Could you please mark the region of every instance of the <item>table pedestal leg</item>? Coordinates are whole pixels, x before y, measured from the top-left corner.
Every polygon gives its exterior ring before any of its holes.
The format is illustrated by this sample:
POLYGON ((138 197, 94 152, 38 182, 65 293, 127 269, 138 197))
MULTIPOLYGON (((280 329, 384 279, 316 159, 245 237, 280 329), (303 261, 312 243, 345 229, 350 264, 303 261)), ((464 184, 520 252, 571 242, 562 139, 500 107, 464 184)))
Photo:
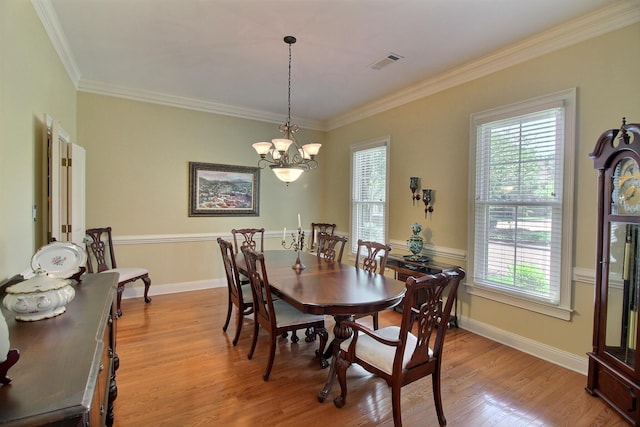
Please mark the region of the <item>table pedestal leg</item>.
POLYGON ((342 320, 353 320, 353 315, 335 315, 334 337, 335 337, 331 344, 332 354, 332 358, 325 387, 318 393, 318 401, 322 403, 325 401, 336 379, 336 364, 340 348, 340 344, 351 336, 353 330, 349 327, 343 327, 341 324, 342 320))

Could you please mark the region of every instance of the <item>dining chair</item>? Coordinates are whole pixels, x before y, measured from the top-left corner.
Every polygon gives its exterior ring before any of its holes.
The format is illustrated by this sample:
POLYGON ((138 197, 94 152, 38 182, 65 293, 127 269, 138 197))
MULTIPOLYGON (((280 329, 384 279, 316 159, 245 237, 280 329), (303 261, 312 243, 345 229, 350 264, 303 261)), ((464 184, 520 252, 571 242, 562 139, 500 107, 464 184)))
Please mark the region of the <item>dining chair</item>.
MULTIPOLYGON (((242 229, 233 229, 231 230, 234 242, 234 251, 236 255, 241 253, 241 247, 249 247, 260 252, 264 252, 264 236, 265 228, 244 228, 242 229)), ((239 272, 238 278, 240 286, 249 285, 249 279, 239 272)), ((295 330, 292 332, 291 341, 294 343, 298 343, 299 339, 295 330)), ((283 338, 287 338, 289 333, 285 331, 282 335, 283 338)), ((278 299, 275 296, 274 299, 278 299)))
POLYGON ((234 250, 236 255, 240 253, 241 247, 247 246, 260 252, 264 252, 264 236, 265 228, 243 228, 241 229, 232 229, 231 232, 233 236, 234 244, 234 250))
POLYGON ((311 222, 311 234, 309 246, 313 252, 316 248, 317 234, 321 232, 327 233, 332 235, 335 232, 336 224, 326 223, 315 223, 311 222))
POLYGON ((119 268, 117 266, 112 238, 112 228, 110 227, 92 228, 86 230, 86 235, 85 242, 87 253, 87 273, 115 272, 119 273, 117 292, 117 315, 122 316, 121 305, 121 300, 125 285, 142 279, 144 285, 144 299, 145 303, 150 303, 151 299, 148 294, 151 283, 148 270, 144 268, 136 267, 119 268), (96 265, 95 270, 93 267, 93 261, 96 265))
POLYGON ((232 342, 233 346, 236 346, 242 329, 244 317, 253 313, 253 298, 250 284, 241 285, 239 275, 236 263, 236 259, 232 243, 219 237, 217 241, 220 247, 228 286, 228 307, 226 319, 222 329, 225 333, 229 325, 234 305, 237 312, 236 321, 236 331, 232 342))
POLYGON ((405 306, 400 326, 388 326, 375 331, 359 323, 352 321, 342 321, 341 328, 352 328, 353 336, 341 343, 336 365, 337 376, 341 389, 341 394, 333 400, 337 408, 345 406, 347 394, 347 369, 352 363, 356 363, 366 370, 384 379, 392 391, 392 410, 395 427, 401 427, 401 390, 403 386, 429 375, 432 375, 432 388, 437 416, 440 426, 446 425, 441 396, 441 372, 443 348, 448 322, 459 284, 465 274, 462 268, 433 275, 427 275, 417 278, 410 276, 406 283, 405 306), (418 306, 418 292, 423 292, 427 297, 426 301, 418 306), (448 287, 448 296, 443 307, 442 300, 443 293, 448 287), (411 332, 415 320, 417 320, 417 335, 411 332))
POLYGON ((270 335, 270 347, 267 365, 263 375, 263 380, 268 381, 274 363, 277 337, 286 332, 306 328, 312 328, 313 334, 306 338, 307 342, 315 341, 316 335, 320 337, 319 346, 315 353, 318 358, 322 358, 328 339, 328 334, 324 322, 324 316, 304 313, 281 299, 273 300, 263 254, 248 247, 241 248, 245 258, 246 267, 253 294, 254 314, 254 331, 252 344, 247 358, 252 359, 256 346, 261 325, 270 335))
MULTIPOLYGON (((317 257, 331 263, 336 262, 341 264, 345 245, 348 241, 348 237, 331 234, 321 231, 317 233, 318 243, 316 253, 317 257)), ((308 336, 311 333, 307 330, 304 334, 308 336)), ((294 336, 296 332, 293 332, 294 336)))
POLYGON ((344 247, 349 238, 345 236, 333 235, 324 232, 318 232, 318 242, 317 257, 330 262, 342 262, 344 247))
MULTIPOLYGON (((387 259, 389 253, 392 249, 390 245, 372 241, 364 241, 360 238, 357 243, 357 247, 355 261, 356 268, 359 268, 371 273, 384 274, 387 259)), ((373 318, 373 326, 374 330, 377 330, 379 326, 378 312, 370 314, 373 318)), ((357 319, 368 315, 355 316, 357 319)))

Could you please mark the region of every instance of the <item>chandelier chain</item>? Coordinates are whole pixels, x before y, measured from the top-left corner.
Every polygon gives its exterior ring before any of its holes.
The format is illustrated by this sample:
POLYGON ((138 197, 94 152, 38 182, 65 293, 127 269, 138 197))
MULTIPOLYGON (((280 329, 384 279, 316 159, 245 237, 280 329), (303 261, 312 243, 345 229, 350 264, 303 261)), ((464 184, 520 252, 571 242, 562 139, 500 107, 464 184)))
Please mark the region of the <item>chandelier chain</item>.
POLYGON ((292 53, 291 43, 288 44, 289 48, 289 54, 288 75, 288 117, 287 124, 289 125, 291 122, 291 75, 292 53))

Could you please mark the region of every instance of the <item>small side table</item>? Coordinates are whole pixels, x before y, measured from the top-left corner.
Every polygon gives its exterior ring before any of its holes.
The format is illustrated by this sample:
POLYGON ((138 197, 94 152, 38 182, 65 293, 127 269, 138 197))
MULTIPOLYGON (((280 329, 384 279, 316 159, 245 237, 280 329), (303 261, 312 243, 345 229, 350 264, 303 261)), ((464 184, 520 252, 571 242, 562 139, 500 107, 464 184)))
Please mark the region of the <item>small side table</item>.
MULTIPOLYGON (((401 255, 389 254, 386 265, 386 267, 394 271, 396 280, 406 281, 409 276, 419 277, 430 274, 436 274, 460 268, 458 266, 444 263, 434 262, 427 258, 422 260, 415 261, 408 259, 401 255)), ((451 317, 448 325, 458 327, 457 306, 457 298, 454 302, 454 312, 451 317)), ((402 310, 402 304, 397 309, 402 310)))

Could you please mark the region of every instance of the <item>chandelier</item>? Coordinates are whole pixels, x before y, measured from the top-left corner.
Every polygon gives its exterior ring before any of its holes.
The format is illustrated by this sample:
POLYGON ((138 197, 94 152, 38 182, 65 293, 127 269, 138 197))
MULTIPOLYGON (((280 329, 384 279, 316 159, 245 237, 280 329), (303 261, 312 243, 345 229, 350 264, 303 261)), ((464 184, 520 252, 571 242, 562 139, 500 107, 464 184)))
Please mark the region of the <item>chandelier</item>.
POLYGON ((303 172, 308 171, 317 167, 316 156, 320 150, 321 144, 317 143, 312 143, 301 145, 296 139, 294 135, 298 130, 298 126, 291 123, 291 45, 296 42, 296 38, 292 36, 284 36, 284 42, 288 44, 289 48, 288 85, 288 115, 286 123, 279 126, 279 129, 282 134, 282 138, 271 139, 271 142, 258 142, 251 145, 261 157, 257 164, 262 168, 269 167, 281 181, 288 183, 296 181, 301 176, 303 172))

